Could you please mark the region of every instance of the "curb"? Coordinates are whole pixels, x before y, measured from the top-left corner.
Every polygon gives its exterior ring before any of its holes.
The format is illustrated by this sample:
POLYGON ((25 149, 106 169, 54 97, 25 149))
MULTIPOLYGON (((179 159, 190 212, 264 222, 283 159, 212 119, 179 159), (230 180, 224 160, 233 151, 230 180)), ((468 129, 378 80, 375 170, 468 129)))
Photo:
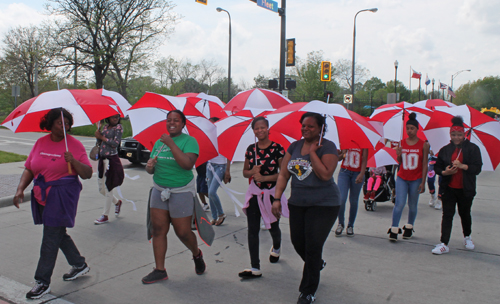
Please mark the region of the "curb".
MULTIPOLYGON (((14 195, 10 196, 0 198, 0 208, 4 207, 13 206, 13 203, 14 195)), ((31 189, 30 191, 26 191, 24 192, 24 196, 23 203, 31 200, 31 189)))

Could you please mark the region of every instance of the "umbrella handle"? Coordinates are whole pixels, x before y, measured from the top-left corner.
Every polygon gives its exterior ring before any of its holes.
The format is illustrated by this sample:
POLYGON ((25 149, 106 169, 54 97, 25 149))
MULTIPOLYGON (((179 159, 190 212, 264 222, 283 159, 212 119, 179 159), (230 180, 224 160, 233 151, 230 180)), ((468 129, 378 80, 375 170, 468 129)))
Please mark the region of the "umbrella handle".
POLYGON ((69 162, 67 163, 68 167, 68 173, 71 174, 72 174, 71 164, 69 162))

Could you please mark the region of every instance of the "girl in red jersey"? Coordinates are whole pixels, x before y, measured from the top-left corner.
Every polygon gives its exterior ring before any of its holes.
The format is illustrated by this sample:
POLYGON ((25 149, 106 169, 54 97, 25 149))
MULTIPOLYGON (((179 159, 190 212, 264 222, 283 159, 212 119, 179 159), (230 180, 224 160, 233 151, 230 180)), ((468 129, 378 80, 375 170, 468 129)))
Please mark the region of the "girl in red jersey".
POLYGON ((425 192, 425 179, 423 178, 427 173, 427 167, 429 148, 429 143, 417 138, 417 133, 419 125, 416 119, 416 113, 410 113, 409 119, 406 123, 406 132, 409 137, 401 141, 401 147, 396 148, 398 157, 399 167, 398 176, 396 180, 396 196, 395 205, 393 210, 392 225, 388 232, 390 241, 397 241, 397 235, 402 233, 399 224, 407 199, 409 208, 408 219, 408 223, 402 227, 404 231, 403 236, 404 239, 411 239, 413 232, 413 227, 417 214, 417 210, 419 194, 425 192))

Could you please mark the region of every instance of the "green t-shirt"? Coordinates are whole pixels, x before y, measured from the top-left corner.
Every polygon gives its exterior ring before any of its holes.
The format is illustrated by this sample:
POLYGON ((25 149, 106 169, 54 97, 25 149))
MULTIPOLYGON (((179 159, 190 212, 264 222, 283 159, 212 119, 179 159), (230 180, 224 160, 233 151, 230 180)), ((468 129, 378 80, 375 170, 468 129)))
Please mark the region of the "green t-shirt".
MULTIPOLYGON (((151 152, 151 158, 158 157, 153 177, 154 182, 160 186, 170 188, 186 186, 194 177, 192 170, 186 170, 180 167, 178 163, 175 160, 169 147, 165 145, 158 139, 151 152), (163 148, 160 150, 163 145, 163 148)), ((199 147, 195 138, 183 133, 178 136, 172 138, 175 144, 185 153, 190 153, 199 154, 199 147)))

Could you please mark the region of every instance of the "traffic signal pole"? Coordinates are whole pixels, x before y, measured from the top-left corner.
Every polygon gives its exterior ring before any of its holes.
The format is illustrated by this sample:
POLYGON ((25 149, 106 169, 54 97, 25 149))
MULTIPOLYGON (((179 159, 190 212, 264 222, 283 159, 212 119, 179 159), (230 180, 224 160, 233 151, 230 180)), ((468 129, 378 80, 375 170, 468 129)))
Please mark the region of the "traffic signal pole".
POLYGON ((280 48, 280 58, 279 81, 279 92, 282 93, 285 88, 285 75, 286 47, 285 49, 286 43, 286 0, 281 0, 281 7, 278 11, 281 18, 281 25, 280 48))

